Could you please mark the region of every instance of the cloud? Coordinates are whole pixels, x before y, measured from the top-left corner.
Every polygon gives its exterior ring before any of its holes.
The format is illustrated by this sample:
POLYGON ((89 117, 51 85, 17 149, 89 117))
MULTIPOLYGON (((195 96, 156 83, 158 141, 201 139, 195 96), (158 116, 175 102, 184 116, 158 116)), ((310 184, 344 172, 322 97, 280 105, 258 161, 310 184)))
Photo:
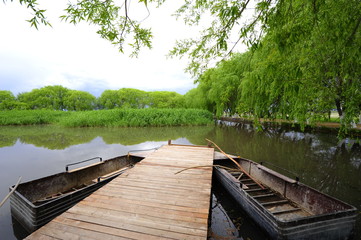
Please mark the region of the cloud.
MULTIPOLYGON (((2 34, 0 41, 0 89, 10 90, 15 94, 49 85, 62 85, 70 89, 85 90, 95 95, 99 95, 103 91, 107 89, 118 89, 124 87, 136 88, 148 91, 161 90, 177 91, 183 93, 193 88, 193 79, 182 70, 186 67, 186 60, 169 59, 165 56, 174 43, 176 38, 187 36, 192 32, 169 15, 173 12, 168 4, 159 9, 151 8, 151 14, 144 22, 147 26, 152 27, 155 36, 152 50, 144 50, 136 60, 118 52, 117 48, 99 37, 96 33, 96 27, 85 24, 73 25, 59 21, 56 16, 63 14, 58 10, 65 8, 64 1, 58 0, 40 2, 40 6, 49 9, 46 13, 54 28, 41 26, 39 31, 29 26, 25 20, 30 18, 29 10, 15 2, 8 2, 0 8, 0 30, 2 34)), ((147 14, 142 6, 142 11, 136 12, 136 2, 130 9, 135 18, 143 19, 147 14)))

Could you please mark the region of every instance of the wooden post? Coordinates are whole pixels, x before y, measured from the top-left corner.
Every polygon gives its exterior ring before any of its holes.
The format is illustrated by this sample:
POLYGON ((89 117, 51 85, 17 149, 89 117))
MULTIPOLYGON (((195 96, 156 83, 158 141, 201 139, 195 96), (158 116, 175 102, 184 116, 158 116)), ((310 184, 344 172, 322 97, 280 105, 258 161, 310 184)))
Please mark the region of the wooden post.
POLYGON ((172 139, 168 140, 168 145, 171 145, 171 140, 172 139))

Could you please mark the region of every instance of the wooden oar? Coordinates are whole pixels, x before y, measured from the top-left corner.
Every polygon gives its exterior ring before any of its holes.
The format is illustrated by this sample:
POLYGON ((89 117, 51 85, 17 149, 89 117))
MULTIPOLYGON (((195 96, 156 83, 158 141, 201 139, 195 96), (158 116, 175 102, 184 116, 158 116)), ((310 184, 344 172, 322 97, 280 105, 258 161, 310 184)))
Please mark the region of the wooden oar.
POLYGON ((21 180, 21 175, 18 180, 18 181, 14 187, 2 201, 0 204, 0 208, 6 201, 16 189, 18 186, 21 180))
POLYGON ((261 189, 265 189, 265 187, 261 184, 245 171, 245 169, 235 160, 221 149, 217 144, 212 141, 208 139, 206 139, 208 142, 212 144, 223 154, 233 162, 234 162, 239 169, 246 175, 256 183, 261 189))

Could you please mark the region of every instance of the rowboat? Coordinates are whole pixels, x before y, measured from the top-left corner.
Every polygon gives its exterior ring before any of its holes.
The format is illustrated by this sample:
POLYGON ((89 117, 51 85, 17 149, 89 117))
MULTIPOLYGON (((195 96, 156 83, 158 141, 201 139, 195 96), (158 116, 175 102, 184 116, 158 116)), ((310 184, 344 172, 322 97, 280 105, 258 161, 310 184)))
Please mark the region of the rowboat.
MULTIPOLYGON (((271 169, 250 160, 234 157, 244 171, 235 168, 235 164, 231 169, 219 167, 214 167, 214 175, 219 182, 230 194, 238 203, 245 212, 273 239, 337 239, 346 239, 352 235, 355 225, 357 213, 357 209, 350 205, 303 184, 296 179, 289 178, 271 169)), ((218 159, 214 164, 223 164, 228 160, 222 159, 218 159)))
MULTIPOLYGON (((83 199, 121 174, 138 162, 144 158, 143 153, 137 154, 130 154, 105 160, 99 157, 94 158, 66 165, 64 172, 56 174, 20 184, 13 193, 10 198, 10 205, 12 217, 28 232, 30 233, 44 225, 60 214, 73 206, 78 202, 83 199), (77 164, 84 163, 91 161, 99 161, 83 167, 71 170, 69 168, 77 164)), ((13 185, 10 190, 14 187, 13 185)))

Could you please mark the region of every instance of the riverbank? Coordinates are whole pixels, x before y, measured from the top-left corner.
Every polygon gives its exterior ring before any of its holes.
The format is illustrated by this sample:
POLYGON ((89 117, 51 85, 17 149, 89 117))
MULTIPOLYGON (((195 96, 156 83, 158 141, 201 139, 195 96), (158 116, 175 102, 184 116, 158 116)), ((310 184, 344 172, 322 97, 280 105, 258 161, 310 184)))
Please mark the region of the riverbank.
MULTIPOLYGON (((325 132, 338 134, 341 124, 336 122, 318 122, 313 125, 306 125, 304 131, 307 132, 325 132)), ((270 120, 268 119, 259 119, 259 121, 265 128, 274 127, 279 127, 282 129, 293 130, 298 131, 302 130, 300 124, 285 120, 281 119, 270 120)), ((245 118, 225 117, 220 117, 219 119, 220 121, 229 122, 237 124, 254 124, 254 120, 245 118)), ((348 136, 353 137, 361 137, 361 124, 356 124, 355 128, 349 129, 348 136)))
POLYGON ((43 110, 20 110, 0 111, 0 125, 4 126, 15 125, 44 125, 48 124, 53 125, 57 125, 67 127, 135 127, 158 126, 191 126, 206 125, 212 123, 213 119, 213 114, 205 110, 193 109, 156 109, 149 108, 145 109, 120 109, 104 110, 82 111, 65 111, 43 110))

